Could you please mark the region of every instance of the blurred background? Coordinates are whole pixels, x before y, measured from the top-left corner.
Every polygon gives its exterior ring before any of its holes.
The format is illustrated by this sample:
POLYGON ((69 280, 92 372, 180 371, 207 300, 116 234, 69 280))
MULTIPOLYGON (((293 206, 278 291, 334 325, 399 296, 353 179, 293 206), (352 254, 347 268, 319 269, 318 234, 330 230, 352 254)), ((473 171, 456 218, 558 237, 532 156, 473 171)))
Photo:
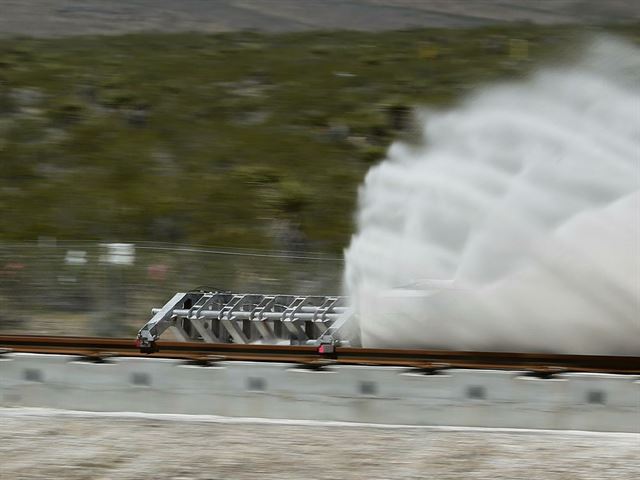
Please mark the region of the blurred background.
MULTIPOLYGON (((344 255, 356 230, 356 205, 367 172, 386 157, 389 146, 399 140, 417 160, 435 143, 421 138, 420 114, 453 110, 466 97, 486 85, 526 78, 541 65, 572 65, 590 38, 610 35, 640 46, 640 0, 0 0, 0 334, 130 337, 176 292, 199 288, 269 294, 342 294, 350 282, 344 255)), ((219 354, 190 360, 114 358, 106 351, 85 357, 22 355, 2 350, 0 381, 0 479, 273 479, 290 478, 587 479, 635 480, 640 469, 637 433, 578 433, 577 428, 631 431, 639 413, 636 376, 564 373, 566 369, 531 365, 531 372, 446 370, 447 363, 422 363, 416 368, 332 364, 331 359, 305 364, 228 362, 219 354), (453 427, 418 428, 345 421, 387 422, 410 424, 569 428, 571 432, 453 427), (341 420, 328 423, 285 417, 341 420)), ((621 154, 638 145, 618 132, 638 132, 616 111, 570 98, 568 121, 559 125, 540 115, 541 130, 569 132, 570 142, 543 134, 538 145, 574 155, 567 171, 582 172, 581 149, 594 147, 596 159, 620 161, 613 180, 625 179, 634 157, 621 154), (604 135, 592 143, 588 129, 573 129, 584 111, 605 120, 604 135)), ((584 309, 600 321, 595 328, 570 328, 564 336, 535 324, 541 303, 561 323, 568 309, 554 308, 553 297, 534 294, 524 340, 577 339, 581 332, 596 344, 615 334, 637 350, 637 330, 621 328, 597 308, 584 309)), ((579 267, 573 297, 608 308, 633 326, 633 285, 623 277, 625 290, 579 267)), ((403 348, 436 330, 417 320, 430 320, 419 303, 367 303, 370 315, 386 328, 388 306, 400 305, 396 338, 403 348)), ((626 215, 617 215, 607 229, 575 236, 592 240, 583 266, 613 257, 623 273, 634 269, 624 256, 633 249, 610 247, 608 231, 625 240, 626 215)), ((501 129, 513 117, 504 115, 487 130, 482 121, 474 123, 468 143, 461 142, 457 159, 472 162, 478 143, 490 144, 489 155, 506 144, 506 158, 521 145, 501 129)), ((355 265, 385 281, 396 273, 374 242, 363 242, 355 265)), ((477 332, 513 350, 514 322, 496 336, 478 320, 484 310, 451 295, 451 306, 469 309, 477 332)), ((403 191, 422 193, 421 183, 401 182, 385 173, 392 202, 373 203, 389 216, 392 230, 403 191)), ((599 170, 585 168, 564 205, 573 208, 571 193, 602 195, 612 202, 628 192, 620 187, 609 197, 601 194, 599 170)), ((373 239, 384 238, 407 271, 417 270, 430 259, 387 239, 372 223, 373 239)), ((527 213, 554 212, 556 197, 531 187, 538 202, 513 202, 527 213)), ((566 88, 510 104, 545 108, 572 88, 566 88)), ((493 263, 507 249, 478 249, 471 267, 493 263)), ((542 172, 552 194, 571 184, 550 169, 542 172)), ((638 65, 617 64, 606 76, 637 75, 638 65)), ((442 122, 454 148, 463 134, 442 122)), ((509 289, 496 305, 509 307, 518 297, 509 289)), ((540 276, 543 288, 554 289, 556 277, 540 276)), ((456 332, 468 333, 446 317, 435 315, 456 332)), ((515 133, 528 140, 528 116, 515 133)), ((419 178, 420 169, 406 168, 404 179, 419 178)), ((613 108, 627 113, 631 100, 613 108)), ((578 100, 593 90, 576 88, 578 100)), ((437 206, 448 200, 435 189, 437 206)), ((593 163, 606 174, 611 163, 593 163)), ((420 220, 413 225, 416 235, 423 234, 420 220)), ((432 222, 418 210, 414 218, 432 222)), ((535 152, 548 160, 547 148, 535 152)))
POLYGON ((470 2, 393 0, 309 1, 78 1, 69 0, 29 1, 0 0, 0 332, 80 335, 131 335, 149 318, 151 307, 160 306, 176 292, 201 286, 251 292, 338 294, 342 291, 342 253, 352 235, 357 190, 370 166, 381 160, 392 140, 416 136, 414 110, 418 107, 437 109, 451 106, 476 86, 523 76, 542 60, 551 61, 575 50, 586 35, 606 31, 640 44, 640 4, 633 0, 537 0, 487 0, 470 2))

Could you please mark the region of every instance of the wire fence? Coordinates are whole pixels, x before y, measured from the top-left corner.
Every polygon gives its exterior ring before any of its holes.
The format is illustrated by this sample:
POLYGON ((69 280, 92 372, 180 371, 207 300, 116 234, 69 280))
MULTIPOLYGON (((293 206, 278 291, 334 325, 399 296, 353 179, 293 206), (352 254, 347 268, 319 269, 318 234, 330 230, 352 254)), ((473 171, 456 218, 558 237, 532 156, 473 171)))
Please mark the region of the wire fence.
POLYGON ((43 241, 38 243, 0 244, 0 332, 29 334, 122 336, 133 335, 151 316, 151 308, 161 306, 176 292, 202 287, 209 289, 253 293, 334 295, 341 293, 342 258, 319 254, 273 251, 257 251, 148 243, 124 244, 79 243, 43 241))

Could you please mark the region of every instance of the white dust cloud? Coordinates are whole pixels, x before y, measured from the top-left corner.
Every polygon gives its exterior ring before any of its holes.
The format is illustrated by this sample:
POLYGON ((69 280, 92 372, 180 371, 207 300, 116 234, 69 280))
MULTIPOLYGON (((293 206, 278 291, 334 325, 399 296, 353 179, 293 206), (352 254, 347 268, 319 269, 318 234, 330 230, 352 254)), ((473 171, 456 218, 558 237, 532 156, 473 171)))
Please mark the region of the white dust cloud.
POLYGON ((346 253, 345 285, 354 307, 352 340, 368 347, 442 348, 464 350, 543 351, 594 354, 640 354, 640 51, 635 47, 609 40, 595 41, 581 60, 571 67, 543 70, 527 81, 485 89, 451 112, 424 114, 424 145, 418 148, 398 143, 391 146, 386 160, 370 170, 360 191, 357 231, 346 253))

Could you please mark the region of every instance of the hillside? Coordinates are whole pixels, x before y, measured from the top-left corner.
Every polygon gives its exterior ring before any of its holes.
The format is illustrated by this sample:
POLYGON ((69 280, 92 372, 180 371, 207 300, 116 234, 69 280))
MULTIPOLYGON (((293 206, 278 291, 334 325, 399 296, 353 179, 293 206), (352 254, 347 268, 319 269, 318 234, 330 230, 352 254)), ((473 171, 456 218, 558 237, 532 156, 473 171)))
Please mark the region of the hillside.
MULTIPOLYGON (((371 164, 380 160, 392 139, 413 136, 409 109, 417 104, 437 108, 449 105, 479 84, 521 76, 540 60, 557 58, 575 49, 585 31, 579 27, 519 26, 460 29, 427 29, 406 31, 263 34, 258 32, 157 34, 47 39, 4 39, 0 45, 0 241, 22 241, 50 235, 59 239, 140 240, 182 242, 239 247, 297 249, 340 252, 350 237, 357 187, 371 164)), ((609 29, 639 41, 640 24, 609 29)))

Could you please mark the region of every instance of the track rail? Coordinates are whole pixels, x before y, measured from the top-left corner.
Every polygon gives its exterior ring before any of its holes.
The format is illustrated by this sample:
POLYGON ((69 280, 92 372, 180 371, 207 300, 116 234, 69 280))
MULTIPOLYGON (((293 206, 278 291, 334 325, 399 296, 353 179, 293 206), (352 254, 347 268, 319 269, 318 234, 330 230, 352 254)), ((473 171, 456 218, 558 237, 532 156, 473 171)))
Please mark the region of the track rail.
POLYGON ((425 350, 377 349, 346 347, 336 347, 332 354, 322 354, 314 346, 294 346, 227 344, 211 344, 199 342, 158 342, 159 352, 148 354, 140 353, 133 340, 115 338, 35 336, 25 335, 0 335, 0 348, 5 352, 76 355, 99 361, 118 356, 182 359, 202 363, 212 363, 218 361, 261 361, 298 363, 311 368, 320 368, 329 364, 346 364, 400 366, 435 371, 450 368, 494 369, 505 370, 522 370, 544 375, 566 372, 586 372, 640 375, 640 356, 573 355, 532 353, 482 352, 425 350))

